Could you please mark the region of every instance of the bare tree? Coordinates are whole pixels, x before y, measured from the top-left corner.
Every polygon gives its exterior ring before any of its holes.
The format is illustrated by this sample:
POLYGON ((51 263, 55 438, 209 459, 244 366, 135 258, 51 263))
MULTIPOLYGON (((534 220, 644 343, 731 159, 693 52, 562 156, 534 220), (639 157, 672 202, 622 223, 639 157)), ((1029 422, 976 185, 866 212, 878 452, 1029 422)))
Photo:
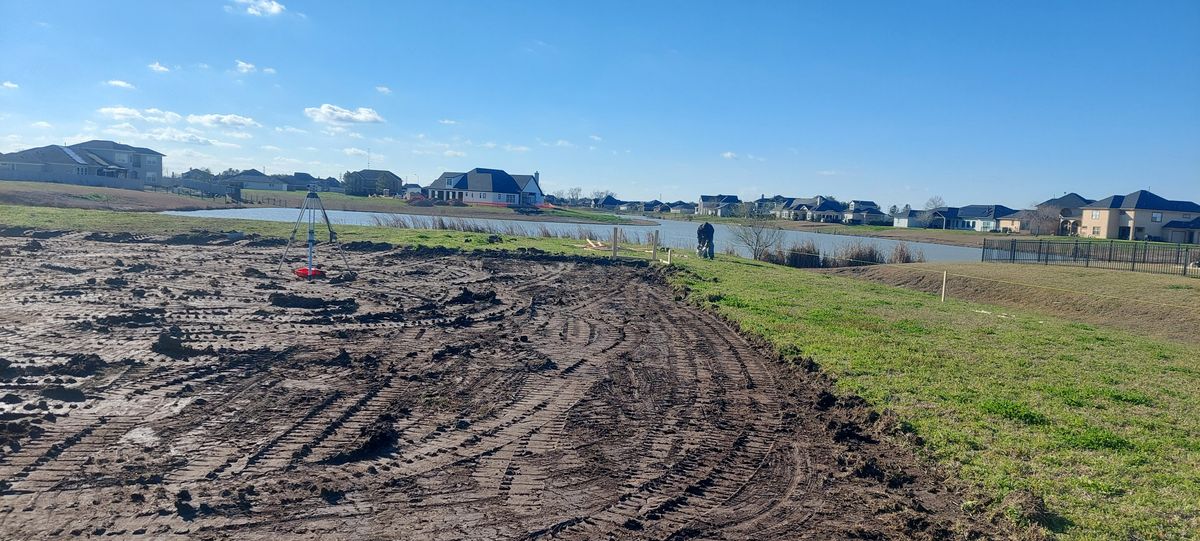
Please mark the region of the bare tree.
POLYGON ((929 198, 925 204, 925 209, 930 210, 946 206, 944 199, 940 195, 936 195, 929 198))
POLYGON ((583 190, 579 187, 573 187, 569 189, 568 188, 566 196, 570 203, 575 204, 579 204, 579 202, 582 197, 583 190))
POLYGON ((1059 231, 1061 220, 1061 209, 1047 206, 1041 207, 1034 205, 1028 221, 1030 232, 1036 235, 1057 235, 1059 231))
POLYGON ((746 247, 754 260, 765 260, 770 250, 779 246, 784 237, 783 230, 771 226, 767 220, 759 218, 750 218, 737 225, 731 227, 735 240, 740 244, 746 247))
POLYGON ((590 193, 591 199, 596 199, 596 200, 605 198, 607 196, 611 196, 615 197, 614 191, 606 190, 595 190, 590 193))

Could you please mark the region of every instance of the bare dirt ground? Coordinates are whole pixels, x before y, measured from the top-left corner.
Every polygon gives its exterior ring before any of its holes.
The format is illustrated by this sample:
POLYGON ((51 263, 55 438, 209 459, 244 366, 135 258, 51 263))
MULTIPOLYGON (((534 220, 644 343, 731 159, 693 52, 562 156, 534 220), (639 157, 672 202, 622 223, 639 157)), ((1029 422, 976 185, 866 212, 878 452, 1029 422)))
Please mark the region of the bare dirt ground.
POLYGON ((357 280, 305 283, 274 272, 280 247, 268 242, 187 236, 164 239, 74 233, 48 238, 0 237, 0 344, 3 426, 0 454, 0 539, 37 539, 85 537, 229 539, 993 539, 997 530, 962 515, 959 500, 889 432, 894 424, 853 399, 834 399, 824 377, 771 360, 706 312, 680 303, 652 270, 627 266, 604 266, 536 253, 467 255, 364 244, 349 246, 357 280))

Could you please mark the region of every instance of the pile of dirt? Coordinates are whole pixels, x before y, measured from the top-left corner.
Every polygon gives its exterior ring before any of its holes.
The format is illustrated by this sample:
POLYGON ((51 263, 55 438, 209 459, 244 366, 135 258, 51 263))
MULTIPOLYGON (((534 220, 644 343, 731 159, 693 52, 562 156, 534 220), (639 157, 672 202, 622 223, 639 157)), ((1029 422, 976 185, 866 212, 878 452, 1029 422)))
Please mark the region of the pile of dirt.
POLYGON ((268 298, 269 303, 277 307, 313 310, 322 310, 328 313, 341 313, 348 314, 356 312, 359 306, 357 301, 353 298, 335 299, 327 299, 316 297, 309 297, 288 293, 271 293, 268 298))
POLYGON ((156 340, 151 346, 151 351, 176 359, 182 359, 201 354, 212 353, 212 347, 202 350, 184 345, 182 331, 179 327, 174 326, 169 329, 164 331, 159 334, 156 340))
POLYGON ((344 250, 355 252, 379 252, 392 250, 395 247, 390 243, 384 242, 362 241, 355 241, 347 243, 341 245, 344 250))
POLYGON ((481 292, 477 293, 467 288, 461 288, 460 292, 446 301, 449 304, 460 304, 489 303, 496 302, 496 292, 491 290, 481 292))

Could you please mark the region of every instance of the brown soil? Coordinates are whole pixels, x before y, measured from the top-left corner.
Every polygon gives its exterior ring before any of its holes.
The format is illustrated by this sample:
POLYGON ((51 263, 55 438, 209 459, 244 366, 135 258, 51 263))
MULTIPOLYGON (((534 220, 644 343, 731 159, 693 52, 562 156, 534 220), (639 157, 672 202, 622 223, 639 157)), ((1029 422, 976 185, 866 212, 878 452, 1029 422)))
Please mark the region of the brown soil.
POLYGON ((38 253, 16 249, 27 239, 1 238, 3 268, 0 304, 0 410, 6 423, 0 425, 0 539, 40 539, 77 537, 244 539, 973 539, 999 536, 992 526, 961 514, 960 503, 891 430, 897 424, 852 398, 835 398, 823 376, 770 359, 708 313, 678 302, 656 274, 644 267, 600 265, 530 252, 465 256, 432 249, 349 252, 358 279, 340 283, 299 281, 275 271, 278 249, 236 244, 114 243, 71 234, 46 240, 38 253), (118 275, 126 284, 107 286, 104 279, 118 275))

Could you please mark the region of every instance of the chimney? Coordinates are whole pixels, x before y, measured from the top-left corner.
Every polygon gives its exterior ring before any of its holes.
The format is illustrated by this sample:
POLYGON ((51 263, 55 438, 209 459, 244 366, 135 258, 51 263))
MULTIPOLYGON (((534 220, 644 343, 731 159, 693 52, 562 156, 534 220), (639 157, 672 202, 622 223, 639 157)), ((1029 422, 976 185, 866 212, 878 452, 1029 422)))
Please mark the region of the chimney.
POLYGON ((535 184, 537 184, 540 188, 540 175, 538 171, 535 171, 534 175, 535 184))

